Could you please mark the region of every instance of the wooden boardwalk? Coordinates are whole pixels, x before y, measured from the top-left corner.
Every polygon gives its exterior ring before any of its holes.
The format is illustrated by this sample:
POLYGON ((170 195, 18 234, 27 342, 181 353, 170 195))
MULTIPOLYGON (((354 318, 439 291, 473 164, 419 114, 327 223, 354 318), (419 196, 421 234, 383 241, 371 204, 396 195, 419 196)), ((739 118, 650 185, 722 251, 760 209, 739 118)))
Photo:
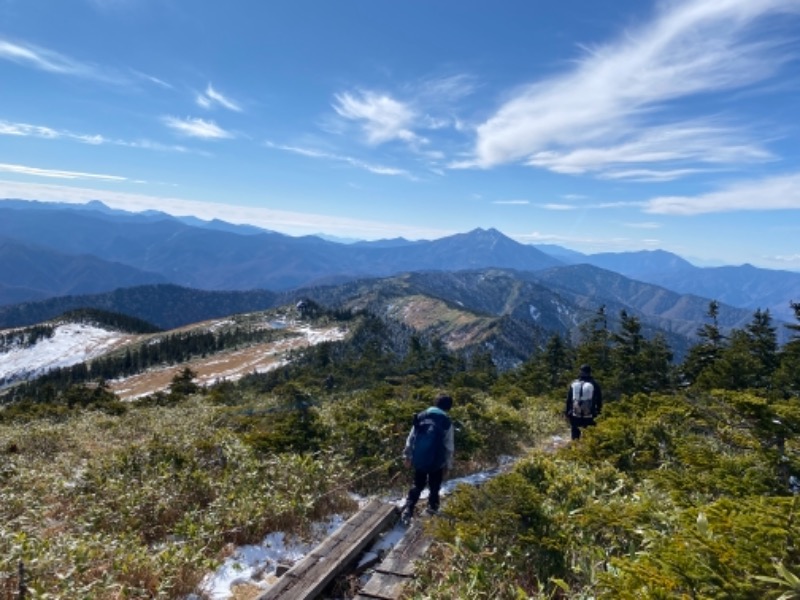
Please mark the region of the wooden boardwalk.
POLYGON ((351 565, 361 552, 384 530, 397 519, 397 509, 395 505, 373 500, 347 521, 335 532, 282 576, 276 583, 257 598, 257 600, 311 600, 318 597, 335 577, 351 565))
POLYGON ((415 562, 425 554, 431 543, 431 538, 425 533, 425 520, 415 520, 403 537, 382 562, 375 567, 373 574, 353 600, 395 600, 400 597, 406 585, 415 575, 415 562))

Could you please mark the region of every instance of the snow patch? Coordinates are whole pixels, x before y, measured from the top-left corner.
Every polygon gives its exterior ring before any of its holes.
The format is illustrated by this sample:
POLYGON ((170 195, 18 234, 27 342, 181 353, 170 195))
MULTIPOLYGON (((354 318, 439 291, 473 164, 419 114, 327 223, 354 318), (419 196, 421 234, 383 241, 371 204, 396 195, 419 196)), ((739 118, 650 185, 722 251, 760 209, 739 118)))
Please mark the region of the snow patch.
POLYGON ((0 353, 0 387, 14 381, 36 377, 54 369, 72 366, 95 358, 104 354, 132 336, 115 331, 111 331, 91 325, 79 323, 70 323, 57 326, 50 338, 43 338, 30 347, 12 347, 9 351, 0 353))
POLYGON ((541 315, 541 311, 536 307, 532 305, 529 305, 529 313, 531 317, 534 321, 538 321, 540 319, 541 315))

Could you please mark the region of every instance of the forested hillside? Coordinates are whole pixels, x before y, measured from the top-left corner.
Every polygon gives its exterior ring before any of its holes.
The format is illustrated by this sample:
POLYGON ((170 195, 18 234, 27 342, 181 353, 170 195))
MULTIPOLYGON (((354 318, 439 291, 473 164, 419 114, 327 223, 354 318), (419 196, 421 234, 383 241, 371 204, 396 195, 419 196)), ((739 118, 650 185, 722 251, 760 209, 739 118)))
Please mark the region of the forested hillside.
MULTIPOLYGON (((402 493, 408 476, 398 458, 413 415, 445 390, 455 397, 456 476, 496 465, 504 455, 520 458, 512 470, 479 488, 462 487, 447 499, 434 544, 411 598, 642 598, 700 597, 767 598, 796 590, 800 558, 796 544, 800 459, 800 306, 794 304, 793 340, 779 349, 769 313, 757 311, 743 328, 724 334, 717 321, 717 305, 713 302, 686 360, 674 366, 664 337, 646 337, 637 318, 623 313, 613 329, 601 310, 582 322, 576 343, 555 334, 520 367, 499 372, 488 353, 454 354, 436 339, 420 338, 412 329, 368 312, 349 314, 313 307, 307 322, 347 320, 350 333, 343 341, 322 343, 296 355, 285 367, 204 388, 197 385, 192 372, 178 364, 169 391, 121 403, 101 380, 28 387, 0 410, 0 492, 0 565, 25 565, 27 589, 40 596, 110 598, 185 598, 236 544, 255 543, 271 531, 303 531, 327 515, 353 511, 351 492, 373 495, 402 493), (552 450, 552 435, 568 436, 563 417, 565 388, 581 363, 591 363, 607 399, 597 425, 562 450, 552 450)), ((0 571, 0 590, 13 594, 20 584, 17 569, 0 571)))

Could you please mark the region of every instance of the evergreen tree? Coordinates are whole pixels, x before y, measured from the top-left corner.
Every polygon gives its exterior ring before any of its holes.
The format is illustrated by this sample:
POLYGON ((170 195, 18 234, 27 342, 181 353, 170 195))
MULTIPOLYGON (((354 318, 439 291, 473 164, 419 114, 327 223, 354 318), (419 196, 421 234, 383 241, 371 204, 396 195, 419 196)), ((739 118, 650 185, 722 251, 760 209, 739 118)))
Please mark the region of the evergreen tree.
POLYGON ((774 387, 784 397, 800 396, 800 303, 790 302, 790 305, 794 312, 797 323, 785 325, 792 333, 792 337, 789 342, 785 344, 778 356, 779 366, 774 375, 773 380, 774 387))
POLYGON ((663 334, 659 333, 652 340, 646 341, 642 354, 643 368, 642 391, 649 392, 668 391, 674 387, 673 366, 672 367, 673 353, 663 334))
POLYGON ((611 346, 612 336, 608 328, 608 323, 605 305, 601 305, 598 309, 594 317, 580 325, 580 340, 575 352, 575 363, 580 364, 591 364, 596 377, 601 377, 611 370, 611 346))
POLYGON ((611 389, 615 391, 616 395, 629 395, 643 390, 647 370, 644 363, 642 353, 645 343, 645 339, 642 333, 640 320, 623 309, 620 313, 620 323, 618 332, 612 334, 613 346, 611 350, 611 371, 610 375, 611 389))
POLYGON ((726 338, 722 333, 718 324, 719 302, 713 299, 709 304, 706 315, 710 321, 699 328, 696 333, 701 342, 691 347, 681 369, 684 380, 690 384, 695 382, 701 373, 718 359, 726 344, 726 338))
POLYGON ((178 395, 188 395, 198 392, 199 386, 194 381, 198 374, 188 367, 185 367, 173 377, 169 387, 171 394, 178 395))
POLYGON ((754 378, 754 387, 761 388, 767 388, 774 373, 779 363, 776 329, 773 325, 769 310, 759 310, 754 313, 753 319, 746 329, 750 345, 750 351, 757 361, 758 365, 754 378))
MULTIPOLYGON (((735 330, 731 333, 727 346, 718 349, 713 361, 704 365, 697 375, 695 382, 697 386, 703 389, 711 389, 716 388, 737 390, 769 388, 781 360, 778 350, 776 329, 773 325, 769 311, 759 309, 754 312, 752 321, 742 330, 735 330)), ((698 350, 694 355, 695 359, 699 354, 698 350)))

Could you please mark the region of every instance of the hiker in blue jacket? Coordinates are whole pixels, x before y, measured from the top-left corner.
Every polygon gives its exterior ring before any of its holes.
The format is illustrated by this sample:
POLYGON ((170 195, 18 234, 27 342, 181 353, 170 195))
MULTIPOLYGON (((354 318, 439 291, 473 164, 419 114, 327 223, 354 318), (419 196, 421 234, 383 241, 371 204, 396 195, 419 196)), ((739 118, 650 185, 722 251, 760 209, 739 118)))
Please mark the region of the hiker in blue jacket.
POLYGON ((415 415, 412 428, 408 436, 403 454, 405 464, 408 468, 413 465, 414 471, 413 487, 409 491, 402 517, 407 522, 413 515, 415 506, 426 485, 429 489, 428 506, 427 511, 434 514, 438 511, 440 503, 439 491, 448 471, 452 468, 454 452, 454 428, 448 415, 453 403, 451 396, 443 395, 437 398, 435 405, 415 415))
POLYGON ((582 429, 596 424, 595 419, 600 413, 602 409, 602 393, 600 385, 593 377, 590 365, 584 364, 580 368, 579 376, 569 386, 566 399, 565 415, 571 426, 571 436, 573 440, 580 438, 582 429))

